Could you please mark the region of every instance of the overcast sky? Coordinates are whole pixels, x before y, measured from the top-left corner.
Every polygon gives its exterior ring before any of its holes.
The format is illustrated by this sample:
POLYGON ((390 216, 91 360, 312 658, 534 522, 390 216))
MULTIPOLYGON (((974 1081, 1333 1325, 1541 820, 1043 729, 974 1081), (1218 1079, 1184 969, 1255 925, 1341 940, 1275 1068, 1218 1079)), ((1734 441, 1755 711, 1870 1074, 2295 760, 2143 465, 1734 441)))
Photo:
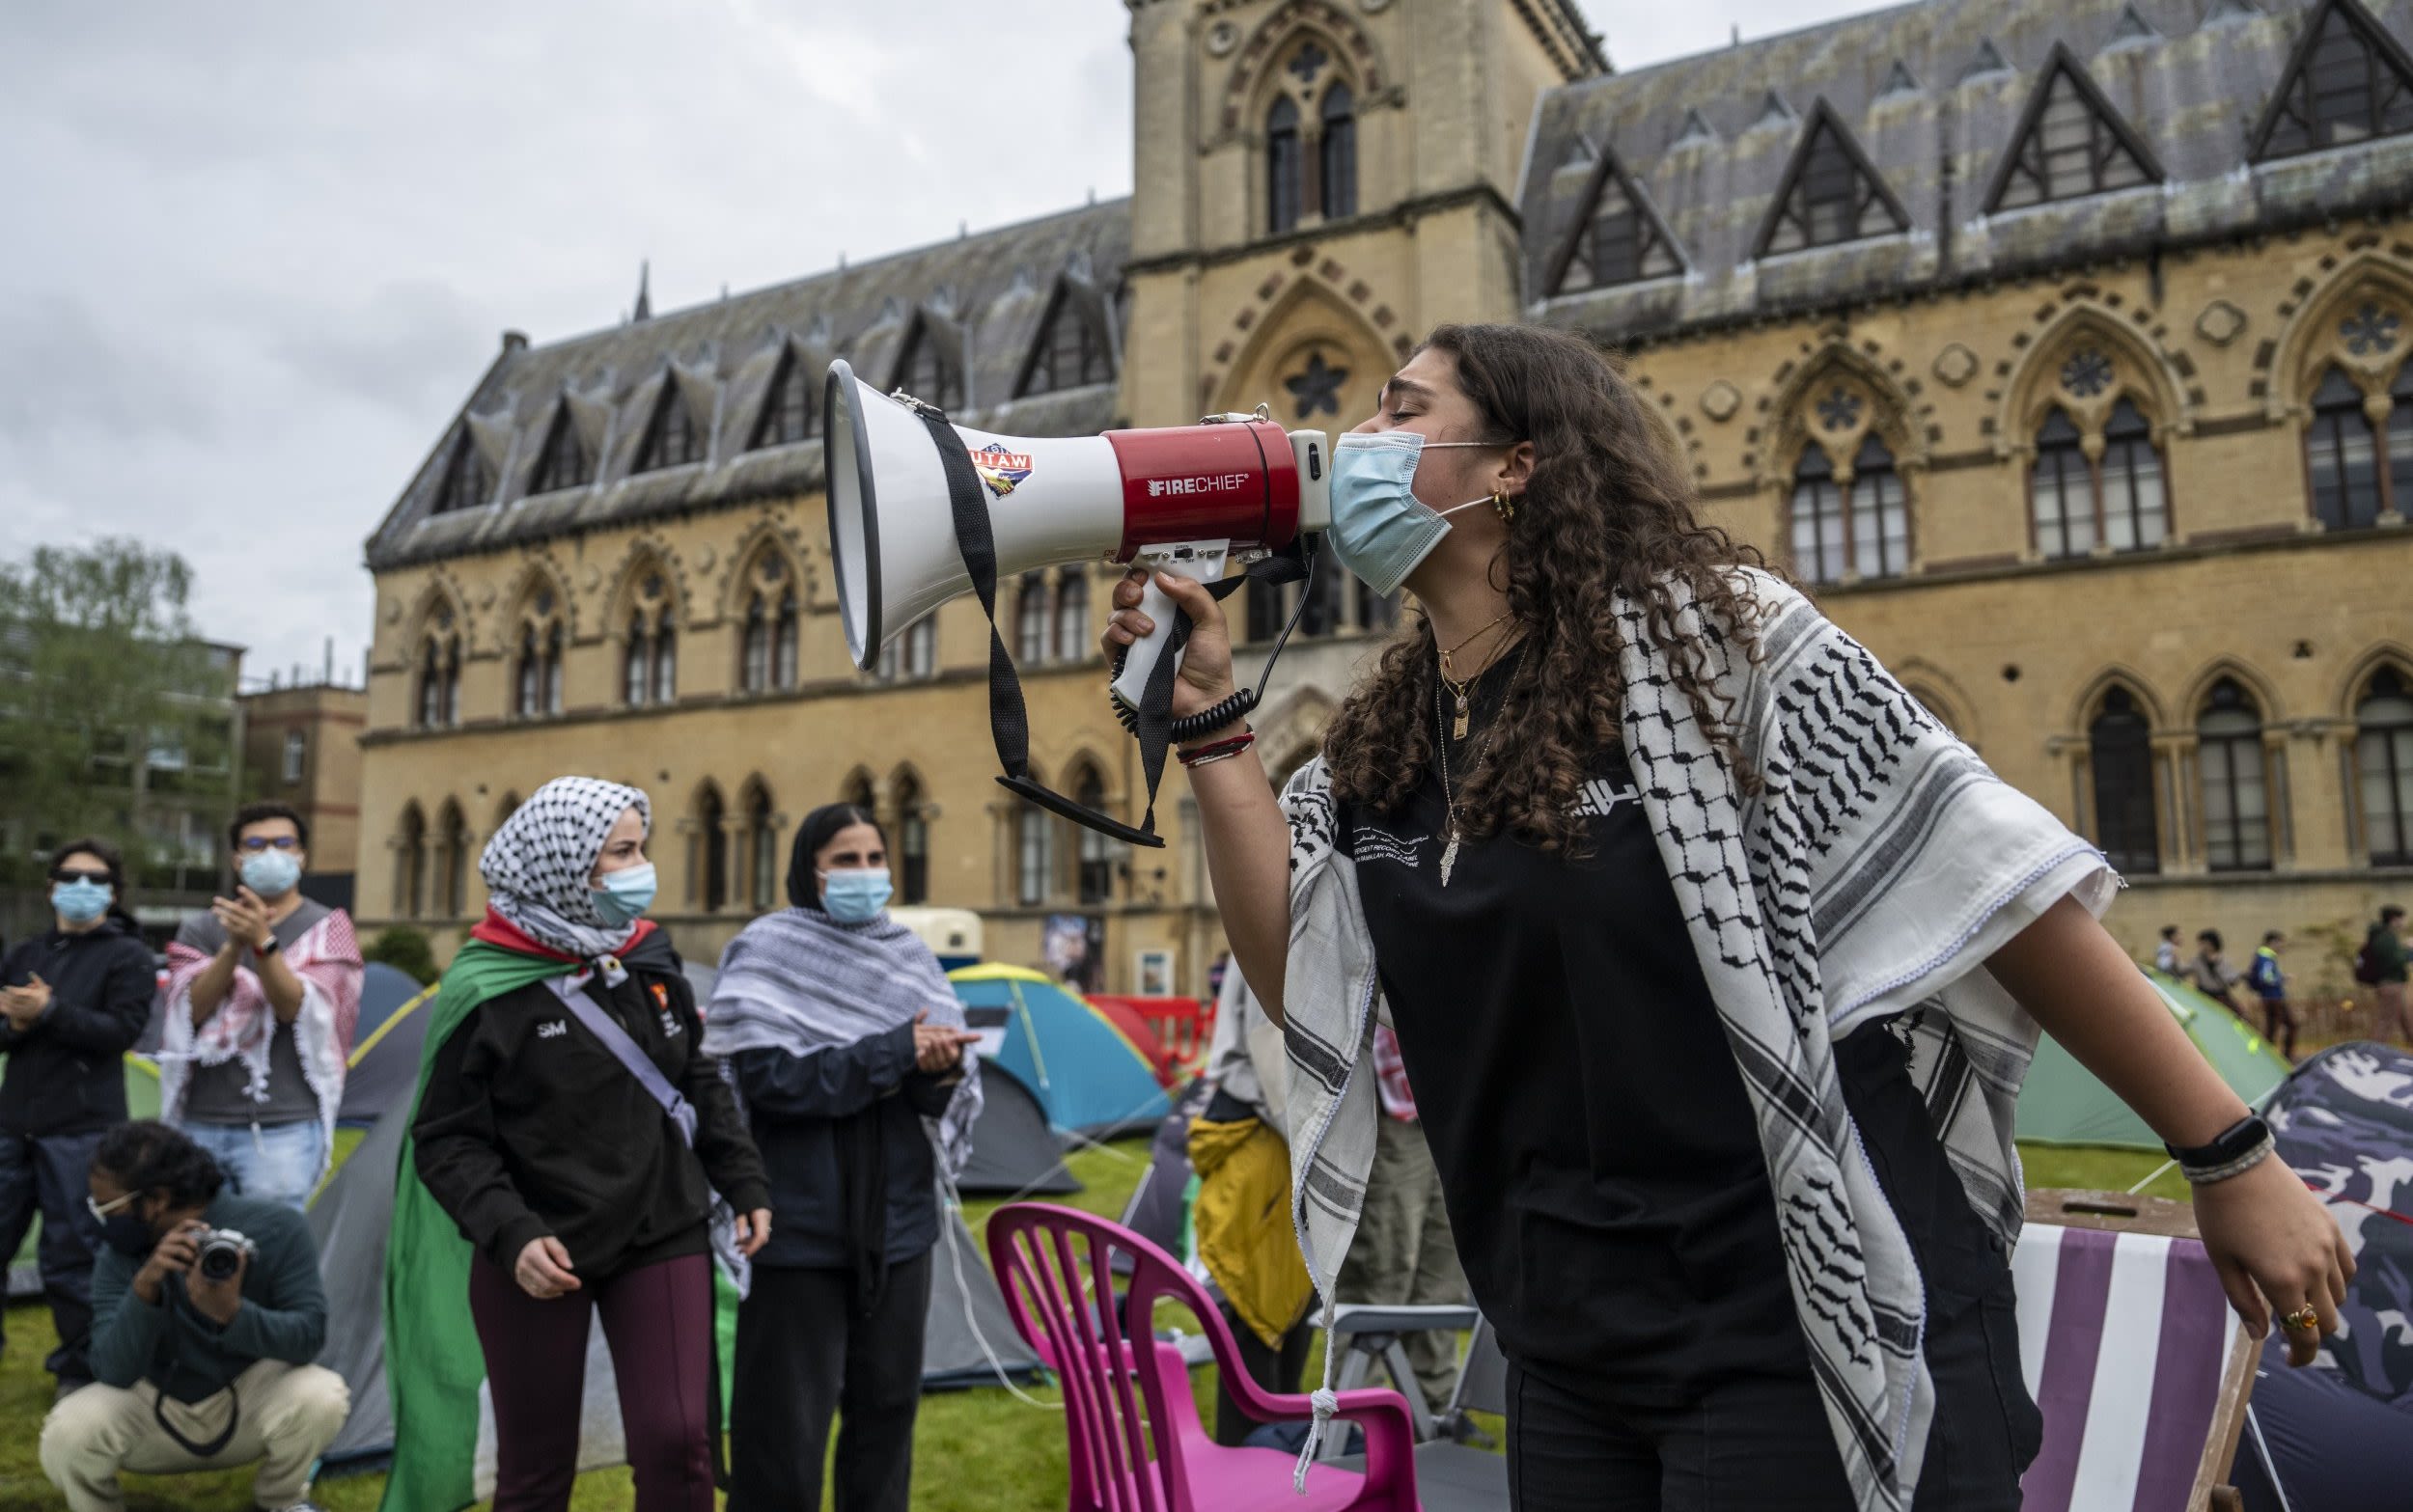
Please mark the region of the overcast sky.
MULTIPOLYGON (((0 62, 0 175, 11 229, 0 240, 0 556, 118 533, 180 552, 196 568, 195 620, 205 635, 249 646, 248 672, 317 666, 331 635, 340 675, 356 680, 373 611, 360 547, 512 326, 542 342, 615 322, 631 303, 640 257, 652 258, 655 309, 670 309, 904 247, 1129 191, 1131 67, 1115 0, 652 0, 309 5, 153 0, 13 8, 0 62)), ((1656 61, 1873 7, 1864 0, 1582 0, 1622 69, 1656 61)))

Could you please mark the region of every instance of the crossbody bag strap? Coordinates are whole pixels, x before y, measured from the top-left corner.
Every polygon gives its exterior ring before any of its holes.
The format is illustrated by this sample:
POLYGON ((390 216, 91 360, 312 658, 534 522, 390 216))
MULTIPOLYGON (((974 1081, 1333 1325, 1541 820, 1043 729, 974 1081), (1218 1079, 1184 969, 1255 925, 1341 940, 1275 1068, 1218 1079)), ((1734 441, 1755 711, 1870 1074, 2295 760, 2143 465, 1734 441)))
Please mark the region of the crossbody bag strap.
POLYGON ((660 1106, 680 1131, 688 1147, 693 1147, 698 1117, 692 1104, 672 1085, 656 1063, 635 1042, 621 1025, 584 991, 586 976, 550 978, 550 983, 567 1007, 660 1106))

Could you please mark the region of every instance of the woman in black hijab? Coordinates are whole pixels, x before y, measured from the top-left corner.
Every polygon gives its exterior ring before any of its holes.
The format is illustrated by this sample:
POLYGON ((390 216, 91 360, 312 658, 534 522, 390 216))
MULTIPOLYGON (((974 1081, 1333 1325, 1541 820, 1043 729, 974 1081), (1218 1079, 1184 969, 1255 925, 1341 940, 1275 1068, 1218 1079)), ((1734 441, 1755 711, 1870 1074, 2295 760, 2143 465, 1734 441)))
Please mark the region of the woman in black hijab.
POLYGON ((731 1512, 818 1510, 830 1423, 842 1401, 847 1414, 837 1450, 836 1498, 844 1512, 905 1512, 938 1212, 935 1161, 958 1172, 982 1099, 961 1007, 927 945, 885 912, 890 891, 885 837, 868 811, 839 803, 809 813, 796 838, 788 882, 790 908, 753 921, 724 952, 707 1021, 706 1048, 729 1064, 772 1178, 773 1240, 756 1258, 751 1291, 738 1312, 732 1430, 731 1512), (937 1153, 923 1125, 936 1122, 937 1153))

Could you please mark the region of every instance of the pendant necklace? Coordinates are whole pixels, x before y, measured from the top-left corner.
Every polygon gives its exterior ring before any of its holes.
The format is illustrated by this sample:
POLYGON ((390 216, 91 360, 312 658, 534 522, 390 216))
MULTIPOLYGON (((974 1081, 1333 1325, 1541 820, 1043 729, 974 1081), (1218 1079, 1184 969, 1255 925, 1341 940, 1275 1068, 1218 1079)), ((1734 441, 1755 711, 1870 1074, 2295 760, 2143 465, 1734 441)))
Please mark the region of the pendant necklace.
MULTIPOLYGON (((1444 787, 1447 827, 1445 841, 1439 864, 1439 876, 1443 889, 1449 885, 1460 847, 1459 826, 1448 758, 1448 741, 1445 737, 1438 745, 1439 769, 1444 787)), ((1498 727, 1496 722, 1486 729, 1482 741, 1476 748, 1469 772, 1478 768, 1498 727)), ((1512 688, 1521 672, 1531 648, 1530 641, 1522 648, 1510 675, 1509 684, 1512 688)), ((1467 706, 1464 691, 1458 691, 1458 739, 1464 736, 1467 706)), ((1435 690, 1436 734, 1444 733, 1441 688, 1437 683, 1435 690)))
POLYGON ((1440 677, 1455 697, 1455 717, 1451 738, 1462 740, 1467 737, 1470 719, 1469 692, 1474 677, 1460 681, 1455 677, 1454 655, 1511 618, 1512 611, 1506 611, 1453 646, 1439 651, 1440 677))

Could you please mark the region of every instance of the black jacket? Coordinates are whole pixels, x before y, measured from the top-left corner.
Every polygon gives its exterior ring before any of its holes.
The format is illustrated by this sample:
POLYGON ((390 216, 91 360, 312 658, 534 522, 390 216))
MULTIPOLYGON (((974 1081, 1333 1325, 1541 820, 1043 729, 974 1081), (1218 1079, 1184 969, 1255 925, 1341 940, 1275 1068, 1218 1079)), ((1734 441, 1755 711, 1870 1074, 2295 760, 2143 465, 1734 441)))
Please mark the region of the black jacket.
POLYGON ((94 929, 76 934, 55 929, 20 943, 0 959, 0 985, 24 986, 37 974, 52 987, 52 1003, 42 1017, 21 1033, 0 1018, 0 1052, 7 1055, 5 1078, 0 1080, 0 1130, 19 1136, 50 1136, 97 1132, 127 1120, 123 1054, 136 1045, 148 1023, 157 987, 153 958, 129 919, 114 912, 94 929))
POLYGON ((740 1214, 771 1205, 762 1164, 715 1058, 700 1051, 701 1025, 691 989, 668 946, 629 952, 627 979, 609 989, 597 977, 587 988, 697 1110, 696 1145, 691 1153, 659 1105, 543 981, 487 1001, 470 1014, 438 1048, 413 1127, 416 1168, 424 1184, 478 1251, 508 1270, 530 1240, 551 1234, 569 1250, 576 1273, 590 1284, 659 1260, 706 1251, 711 1190, 718 1190, 740 1214))
POLYGON ((851 1270, 870 1295, 887 1268, 929 1251, 939 1237, 934 1158, 921 1119, 942 1114, 954 1093, 953 1081, 917 1071, 911 1024, 851 1043, 801 1057, 771 1048, 738 1052, 730 1062, 756 1141, 772 1175, 772 1237, 756 1262, 775 1267, 851 1270))

